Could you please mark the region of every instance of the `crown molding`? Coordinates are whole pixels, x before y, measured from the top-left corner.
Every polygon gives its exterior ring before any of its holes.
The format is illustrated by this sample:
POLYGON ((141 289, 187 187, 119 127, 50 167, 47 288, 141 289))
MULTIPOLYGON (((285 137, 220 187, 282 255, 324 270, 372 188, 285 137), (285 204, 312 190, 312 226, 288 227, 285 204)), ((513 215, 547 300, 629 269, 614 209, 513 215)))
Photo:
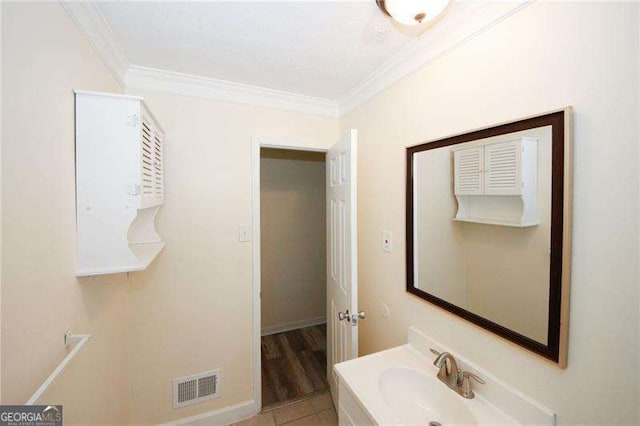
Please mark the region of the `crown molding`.
POLYGON ((446 15, 435 25, 398 53, 350 90, 339 100, 340 110, 340 116, 345 115, 395 83, 448 53, 530 4, 536 0, 515 0, 510 2, 488 1, 477 1, 458 2, 456 13, 446 15))
POLYGON ((146 67, 131 65, 126 73, 124 81, 127 88, 139 89, 177 94, 181 95, 206 98, 236 103, 254 105, 290 111, 300 112, 335 118, 339 117, 339 107, 336 101, 250 85, 212 78, 162 70, 146 67))
POLYGON ((536 0, 490 1, 459 1, 455 12, 445 15, 441 20, 350 90, 340 100, 332 100, 207 77, 157 69, 130 64, 124 52, 96 3, 92 1, 81 2, 68 0, 59 0, 71 19, 85 35, 109 69, 124 88, 141 89, 279 109, 336 118, 343 116, 369 100, 390 86, 448 53, 530 4, 536 0))
POLYGON ((92 1, 79 1, 59 0, 69 17, 84 34, 90 43, 94 48, 107 67, 122 86, 124 87, 124 77, 126 72, 129 67, 129 62, 122 48, 113 34, 110 27, 96 3, 92 1))

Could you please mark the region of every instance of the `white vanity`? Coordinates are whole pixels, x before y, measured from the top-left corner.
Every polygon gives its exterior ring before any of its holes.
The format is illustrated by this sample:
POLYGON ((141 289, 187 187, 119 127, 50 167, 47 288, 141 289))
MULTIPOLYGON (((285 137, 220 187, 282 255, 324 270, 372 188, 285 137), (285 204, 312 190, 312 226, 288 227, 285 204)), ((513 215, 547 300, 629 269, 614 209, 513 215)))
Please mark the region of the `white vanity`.
POLYGON ((444 425, 515 425, 520 424, 555 425, 555 416, 551 411, 455 354, 460 368, 473 373, 485 380, 486 384, 474 384, 475 397, 471 399, 464 398, 436 378, 439 369, 433 365, 434 356, 429 349, 451 352, 414 328, 410 328, 408 344, 335 365, 339 380, 339 400, 338 413, 340 425, 444 425))

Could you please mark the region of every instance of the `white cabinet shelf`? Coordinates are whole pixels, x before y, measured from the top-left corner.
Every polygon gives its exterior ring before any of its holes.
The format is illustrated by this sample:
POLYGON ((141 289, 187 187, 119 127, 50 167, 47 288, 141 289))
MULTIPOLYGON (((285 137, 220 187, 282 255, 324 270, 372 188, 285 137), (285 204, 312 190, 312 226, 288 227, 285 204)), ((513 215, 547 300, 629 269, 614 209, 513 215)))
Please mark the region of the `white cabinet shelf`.
POLYGON ((484 144, 466 148, 453 149, 454 173, 454 192, 459 205, 456 216, 453 220, 463 222, 516 227, 531 227, 539 224, 536 204, 537 190, 537 139, 522 137, 514 140, 484 144))
POLYGON ((159 243, 135 244, 129 244, 129 248, 136 258, 124 264, 118 265, 114 264, 110 266, 102 267, 92 267, 85 269, 78 269, 76 272, 76 276, 80 277, 118 273, 142 271, 148 268, 148 267, 162 250, 165 246, 164 242, 159 243))
POLYGON ((145 270, 165 246, 155 227, 155 218, 164 200, 164 158, 163 154, 164 132, 140 97, 81 91, 75 91, 76 115, 76 208, 78 251, 78 263, 77 276, 85 276, 145 270))
POLYGON ((478 218, 454 218, 453 221, 463 222, 493 225, 503 226, 524 228, 525 227, 531 227, 539 225, 539 222, 528 223, 524 223, 512 222, 505 220, 490 220, 478 218))

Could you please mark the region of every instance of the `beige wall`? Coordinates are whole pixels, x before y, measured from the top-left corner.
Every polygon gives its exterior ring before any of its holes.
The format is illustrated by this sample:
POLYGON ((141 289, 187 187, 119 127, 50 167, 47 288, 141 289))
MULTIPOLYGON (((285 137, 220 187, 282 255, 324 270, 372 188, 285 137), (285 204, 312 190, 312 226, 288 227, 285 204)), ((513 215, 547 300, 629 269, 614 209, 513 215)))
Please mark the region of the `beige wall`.
POLYGON ((414 325, 449 347, 472 358, 475 362, 557 412, 559 424, 638 424, 638 414, 638 167, 638 4, 536 2, 498 24, 390 88, 341 120, 342 129, 359 128, 359 308, 376 313, 383 302, 391 307, 390 319, 373 314, 360 327, 360 348, 365 354, 405 342, 407 325, 414 325), (575 106, 575 163, 572 289, 568 369, 562 370, 537 356, 404 292, 405 252, 400 244, 390 256, 379 251, 379 236, 382 229, 392 230, 400 242, 404 236, 404 212, 405 146, 565 106, 575 106))
POLYGON ((251 348, 252 244, 238 242, 238 225, 251 223, 251 137, 281 138, 305 143, 313 147, 326 148, 338 139, 338 120, 194 98, 147 92, 135 92, 142 95, 166 131, 165 203, 157 219, 158 229, 168 245, 149 270, 136 276, 136 283, 130 286, 130 336, 131 420, 135 423, 159 423, 224 407, 250 400, 252 396, 251 348), (222 399, 173 410, 171 404, 171 379, 216 368, 222 371, 222 399))
POLYGON ((2 395, 4 404, 23 404, 64 357, 63 334, 68 327, 75 332, 92 334, 93 338, 78 355, 68 372, 43 402, 61 403, 65 405, 65 421, 69 423, 125 423, 128 417, 127 348, 127 283, 124 275, 96 278, 93 283, 86 279, 78 280, 73 276, 76 263, 74 165, 74 88, 115 92, 123 91, 83 36, 66 15, 59 3, 3 3, 2 8, 2 260, 2 395))
POLYGON ((326 256, 325 233, 325 165, 323 153, 317 154, 314 161, 288 158, 278 155, 278 150, 268 150, 276 152, 261 158, 260 170, 261 174, 261 299, 262 331, 267 332, 312 321, 324 320, 326 316, 326 256))

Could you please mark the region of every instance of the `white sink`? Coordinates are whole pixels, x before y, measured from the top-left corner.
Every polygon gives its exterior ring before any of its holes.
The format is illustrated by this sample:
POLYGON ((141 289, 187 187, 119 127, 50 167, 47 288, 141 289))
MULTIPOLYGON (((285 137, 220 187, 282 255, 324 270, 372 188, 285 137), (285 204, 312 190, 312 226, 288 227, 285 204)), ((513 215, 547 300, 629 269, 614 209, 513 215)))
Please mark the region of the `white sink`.
POLYGON ((338 379, 339 416, 341 425, 414 425, 425 426, 432 422, 437 422, 444 426, 486 426, 543 425, 552 426, 556 424, 553 412, 465 359, 414 328, 410 326, 407 344, 334 365, 338 379), (474 384, 475 399, 466 399, 437 379, 438 368, 433 365, 434 357, 429 348, 442 352, 447 351, 457 358, 459 368, 477 374, 485 380, 486 384, 474 384))
MULTIPOLYGON (((511 426, 519 424, 554 425, 554 416, 543 414, 539 416, 534 414, 537 404, 532 405, 529 399, 524 399, 496 382, 488 373, 476 369, 472 370, 487 381, 486 385, 475 385, 475 399, 466 399, 437 379, 438 369, 433 364, 433 355, 419 351, 411 343, 337 364, 335 370, 339 379, 339 408, 340 424, 351 425, 369 424, 380 425, 409 425, 426 426, 435 421, 443 426, 511 426), (498 406, 510 410, 509 415, 498 406), (516 420, 514 413, 525 421, 516 420), (494 397, 491 402, 484 395, 494 397)), ((427 349, 434 346, 441 351, 447 349, 423 341, 419 346, 427 349)), ((469 371, 468 365, 461 358, 457 356, 459 367, 469 371)))
POLYGON ((461 397, 436 378, 413 369, 397 367, 392 367, 382 371, 379 377, 378 384, 382 399, 394 413, 402 424, 428 424, 433 421, 437 422, 443 425, 476 425, 477 423, 469 408, 465 405, 461 397))

